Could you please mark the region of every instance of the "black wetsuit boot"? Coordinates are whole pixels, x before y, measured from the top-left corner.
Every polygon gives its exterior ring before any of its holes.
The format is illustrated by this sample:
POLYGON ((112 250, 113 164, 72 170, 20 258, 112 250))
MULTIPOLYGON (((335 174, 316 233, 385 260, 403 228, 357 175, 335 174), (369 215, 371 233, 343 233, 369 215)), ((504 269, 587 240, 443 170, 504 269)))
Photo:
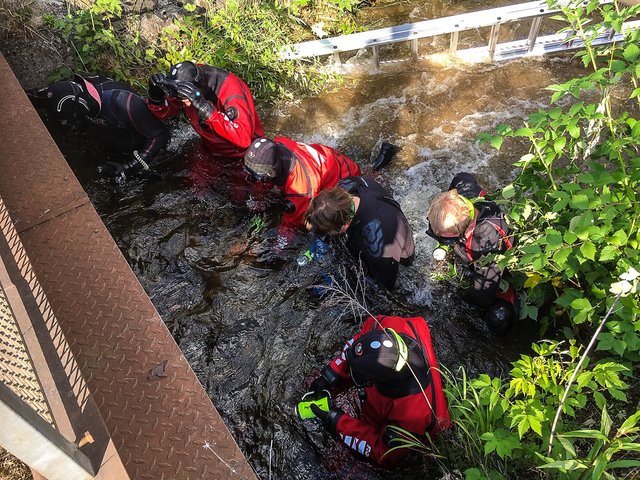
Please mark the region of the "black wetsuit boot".
POLYGON ((373 165, 373 170, 377 171, 381 169, 390 163, 394 156, 400 149, 398 146, 392 144, 387 142, 383 142, 381 148, 380 152, 373 165))

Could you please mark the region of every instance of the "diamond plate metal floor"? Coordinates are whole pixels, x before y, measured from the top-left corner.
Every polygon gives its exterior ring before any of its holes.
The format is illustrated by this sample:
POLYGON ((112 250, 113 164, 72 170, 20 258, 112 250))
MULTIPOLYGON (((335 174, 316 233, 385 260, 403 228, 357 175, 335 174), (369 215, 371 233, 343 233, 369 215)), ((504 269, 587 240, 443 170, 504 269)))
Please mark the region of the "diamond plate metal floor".
MULTIPOLYGON (((115 454, 131 479, 255 479, 255 475, 167 329, 20 87, 4 58, 0 55, 0 84, 4 93, 0 98, 0 108, 4 115, 0 127, 0 193, 24 250, 14 251, 15 267, 24 278, 24 289, 29 288, 36 304, 46 295, 46 303, 57 323, 49 325, 41 312, 49 339, 58 339, 68 350, 68 355, 58 354, 58 369, 63 369, 76 396, 81 398, 83 386, 87 395, 69 419, 76 441, 87 426, 76 427, 73 422, 94 420, 105 427, 108 444, 115 446, 115 454), (28 276, 36 277, 42 292, 34 291, 28 276), (27 257, 29 270, 22 268, 25 264, 23 257, 27 257)), ((97 452, 105 457, 97 465, 103 465, 111 450, 106 446, 97 452)), ((122 473, 99 478, 125 478, 122 473)))

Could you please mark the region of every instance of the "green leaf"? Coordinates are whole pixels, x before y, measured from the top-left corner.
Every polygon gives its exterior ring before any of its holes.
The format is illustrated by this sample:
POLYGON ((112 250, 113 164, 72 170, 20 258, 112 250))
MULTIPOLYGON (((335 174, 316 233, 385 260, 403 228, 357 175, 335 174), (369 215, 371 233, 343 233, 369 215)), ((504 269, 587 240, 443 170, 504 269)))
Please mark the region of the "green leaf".
POLYGON ((465 476, 465 480, 487 480, 487 477, 482 473, 480 469, 476 468, 470 468, 464 471, 465 476))
POLYGON ((610 241, 613 245, 619 246, 623 246, 627 244, 628 240, 628 238, 626 233, 623 229, 619 229, 621 230, 618 230, 611 236, 610 241))
POLYGON ((598 430, 584 429, 580 429, 582 430, 577 430, 563 433, 563 434, 557 436, 562 436, 566 438, 587 438, 604 441, 608 441, 608 438, 599 431, 598 430))
POLYGON ((608 261, 616 259, 618 255, 618 250, 615 246, 611 245, 606 245, 600 252, 599 262, 600 260, 601 262, 608 261))
POLYGON ((498 429, 493 432, 484 433, 480 438, 485 441, 485 456, 494 451, 497 453, 500 458, 504 459, 512 456, 512 450, 520 448, 520 441, 516 435, 504 429, 498 429))
POLYGON ((612 423, 612 421, 609 415, 607 410, 606 405, 602 408, 601 419, 601 432, 606 436, 608 436, 611 429, 612 423))
POLYGON ((596 248, 594 244, 590 242, 584 242, 579 249, 583 256, 588 259, 591 260, 595 260, 596 248))
POLYGON ((628 431, 636 426, 640 420, 640 410, 631 416, 626 419, 619 429, 618 434, 621 435, 626 435, 628 431))
POLYGON ((594 468, 592 474, 592 480, 599 480, 601 477, 606 467, 608 462, 606 458, 603 454, 596 459, 596 460, 594 464, 594 468))
POLYGON ((567 470, 579 470, 586 469, 587 465, 577 460, 561 460, 557 461, 554 461, 547 464, 537 467, 543 469, 547 468, 567 470))
POLYGON ((549 247, 556 248, 561 246, 563 242, 563 241, 561 233, 555 230, 548 230, 545 237, 547 243, 548 243, 549 247))
POLYGON ((490 145, 496 149, 496 151, 500 149, 503 142, 503 137, 499 136, 492 136, 489 140, 490 145))
POLYGON ((640 53, 640 48, 636 45, 633 43, 629 43, 625 48, 623 54, 623 56, 627 61, 632 62, 637 58, 640 53))
POLYGON ((542 429, 540 419, 539 421, 536 417, 529 416, 529 421, 531 429, 540 436, 542 437, 542 429))
POLYGON ((566 144, 566 138, 564 137, 559 137, 554 140, 554 142, 553 147, 555 152, 559 154, 562 153, 563 150, 566 144))
POLYGON ((557 107, 555 107, 548 111, 548 113, 549 117, 555 120, 556 120, 562 115, 562 111, 561 108, 557 107))
POLYGON ((616 340, 612 333, 607 332, 599 333, 598 340, 598 345, 596 350, 602 350, 609 351, 613 349, 614 344, 616 340))
POLYGON ((606 400, 604 396, 601 392, 597 391, 596 391, 592 394, 594 395, 594 399, 598 408, 603 408, 606 404, 606 400))
POLYGON ((572 122, 567 125, 567 129, 572 138, 579 138, 580 136, 580 129, 578 125, 577 126, 577 121, 573 122, 572 122))
POLYGON ((589 208, 589 199, 586 194, 582 193, 578 193, 578 194, 573 195, 571 199, 571 206, 580 210, 584 210, 588 208, 589 208))
POLYGON ((572 252, 572 248, 561 248, 554 253, 552 259, 562 270, 565 266, 568 258, 572 252))
POLYGON ((553 212, 558 212, 562 210, 566 207, 569 202, 570 196, 565 192, 560 191, 556 191, 549 194, 549 196, 555 199, 555 202, 553 202, 552 209, 553 212))
POLYGON ((518 432, 521 439, 525 433, 530 429, 529 421, 529 417, 525 417, 523 420, 519 422, 518 427, 518 432))
POLYGON ((578 310, 583 310, 589 309, 593 308, 589 300, 585 298, 578 298, 574 300, 573 300, 570 305, 573 309, 578 310))
POLYGON ((510 184, 505 186, 502 190, 502 197, 506 199, 512 198, 515 194, 515 192, 513 184, 510 184))
POLYGON ((608 465, 608 469, 625 468, 640 466, 640 460, 617 460, 619 461, 610 462, 608 465))
POLYGON ((616 388, 611 387, 607 389, 608 393, 615 399, 623 402, 627 402, 628 400, 626 394, 620 390, 616 388))
POLYGON ((575 457, 576 455, 575 449, 572 444, 571 440, 561 436, 558 436, 558 439, 561 444, 565 450, 571 457, 575 457))
POLYGON ((529 137, 533 136, 533 130, 530 128, 520 128, 514 132, 514 136, 529 137))
POLYGON ((621 450, 631 451, 635 452, 640 453, 640 444, 634 443, 628 444, 630 443, 627 443, 622 445, 618 448, 621 450))
POLYGON ((620 60, 615 60, 611 61, 611 71, 615 73, 624 71, 626 67, 626 63, 620 60))

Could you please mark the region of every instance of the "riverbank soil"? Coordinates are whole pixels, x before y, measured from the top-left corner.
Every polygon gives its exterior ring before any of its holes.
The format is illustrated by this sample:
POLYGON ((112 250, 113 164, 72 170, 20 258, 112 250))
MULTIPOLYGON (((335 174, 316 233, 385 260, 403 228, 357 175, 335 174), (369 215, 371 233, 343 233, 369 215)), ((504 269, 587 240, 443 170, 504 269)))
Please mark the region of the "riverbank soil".
POLYGON ((45 24, 45 15, 63 16, 67 10, 64 2, 53 0, 0 0, 0 50, 12 68, 23 88, 28 89, 44 86, 50 81, 51 75, 65 66, 70 68, 74 65, 74 61, 71 49, 67 42, 56 33, 50 30, 45 24))

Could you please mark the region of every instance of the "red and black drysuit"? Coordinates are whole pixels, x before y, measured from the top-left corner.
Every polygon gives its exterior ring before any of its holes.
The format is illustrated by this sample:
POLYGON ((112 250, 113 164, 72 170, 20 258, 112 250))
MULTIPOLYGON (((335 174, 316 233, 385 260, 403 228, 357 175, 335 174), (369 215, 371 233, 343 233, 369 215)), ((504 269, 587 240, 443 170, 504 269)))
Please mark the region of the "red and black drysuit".
MULTIPOLYGON (((134 150, 138 150, 138 155, 147 163, 153 160, 158 151, 165 147, 169 139, 169 135, 167 131, 148 109, 144 99, 135 93, 132 88, 125 84, 100 75, 84 76, 75 75, 73 82, 80 90, 75 94, 76 111, 99 130, 99 137, 109 148, 122 152, 130 153, 134 150), (76 102, 82 102, 86 103, 86 109, 81 107, 76 102)), ((60 105, 66 101, 64 97, 60 98, 52 84, 47 90, 51 90, 52 96, 46 94, 48 103, 55 109, 56 105, 60 105)))
POLYGON ((186 106, 180 99, 167 95, 164 100, 158 104, 148 99, 149 108, 157 118, 163 120, 175 117, 183 110, 186 114, 191 125, 201 137, 214 156, 224 158, 242 158, 245 151, 254 139, 264 136, 264 131, 256 110, 252 96, 247 85, 240 79, 232 73, 215 67, 204 65, 199 65, 202 78, 195 84, 200 90, 205 99, 215 107, 212 114, 207 118, 201 120, 198 115, 198 110, 192 106, 186 106))
MULTIPOLYGON (((512 248, 513 238, 508 235, 509 231, 502 212, 496 203, 477 199, 484 197, 486 191, 479 186, 473 174, 463 172, 456 175, 449 186, 449 190, 456 189, 459 194, 472 201, 475 208, 475 214, 464 234, 459 237, 455 243, 454 250, 457 257, 472 270, 472 286, 465 292, 465 296, 471 303, 486 308, 494 302, 500 283, 502 272, 497 264, 493 263, 482 267, 474 262, 490 253, 500 253, 512 248)), ((513 290, 506 299, 513 304, 513 290)))
POLYGON ((347 245, 352 254, 357 258, 361 258, 372 278, 387 288, 391 289, 395 286, 400 264, 409 265, 413 261, 415 246, 411 228, 399 205, 379 183, 367 176, 353 176, 340 181, 339 186, 360 199, 359 206, 346 232, 347 245))
POLYGON ((303 218, 311 200, 321 191, 337 186, 340 180, 347 177, 360 174, 359 166, 351 159, 332 148, 319 144, 304 144, 285 137, 278 137, 273 140, 278 145, 282 166, 282 172, 275 181, 276 185, 284 195, 287 206, 281 220, 281 227, 288 229, 297 228, 303 224, 303 218))
POLYGON ((406 457, 410 450, 402 447, 389 453, 390 448, 399 445, 397 434, 390 426, 397 426, 428 442, 425 436, 432 437, 449 427, 450 421, 446 398, 442 389, 442 382, 431 340, 429 328, 423 317, 405 318, 378 315, 376 320, 371 317, 365 321, 360 332, 346 343, 341 354, 322 370, 321 374, 332 388, 352 383, 346 352, 363 334, 384 328, 390 328, 396 331, 406 343, 409 352, 408 363, 416 376, 412 375, 406 365, 407 374, 400 380, 365 387, 359 419, 341 412, 331 418, 331 430, 337 434, 347 446, 379 465, 391 466, 406 457))

